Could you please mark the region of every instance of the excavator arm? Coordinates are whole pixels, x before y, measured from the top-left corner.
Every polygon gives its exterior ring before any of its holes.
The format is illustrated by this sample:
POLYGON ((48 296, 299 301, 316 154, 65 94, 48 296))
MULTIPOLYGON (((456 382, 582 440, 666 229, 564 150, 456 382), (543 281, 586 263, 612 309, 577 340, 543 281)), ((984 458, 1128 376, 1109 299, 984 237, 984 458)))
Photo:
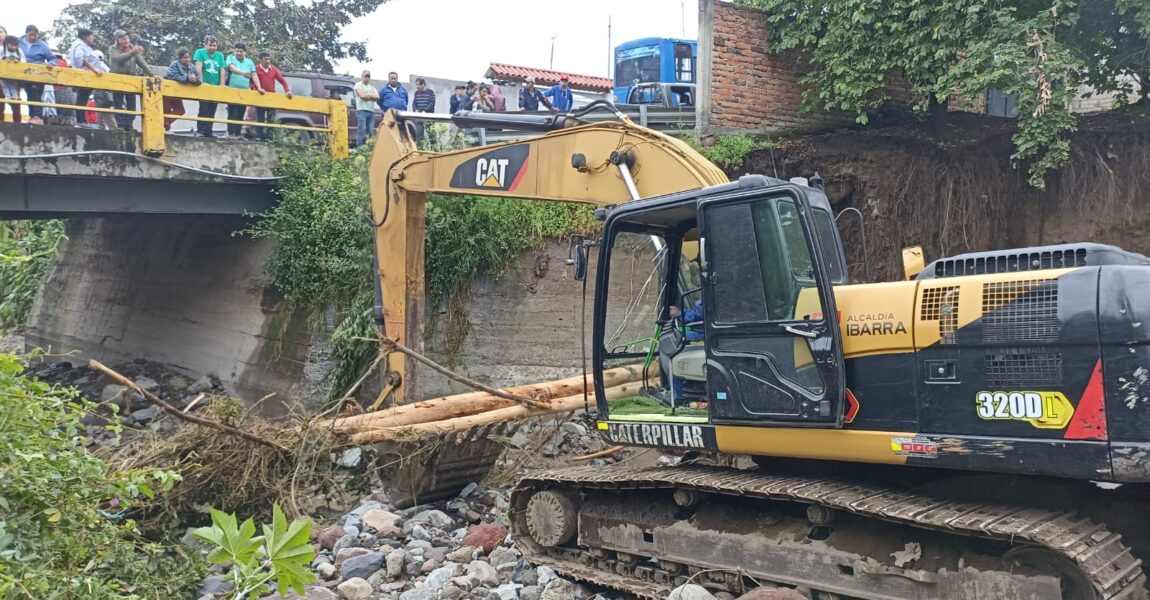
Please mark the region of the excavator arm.
MULTIPOLYGON (((424 232, 427 193, 505 197, 546 201, 577 202, 605 206, 728 182, 727 175, 683 141, 636 125, 616 111, 619 120, 582 125, 578 114, 546 116, 492 113, 437 115, 387 112, 379 129, 370 170, 371 205, 377 275, 377 317, 382 319, 385 334, 407 347, 422 351, 424 316, 424 232), (443 153, 418 151, 409 126, 413 119, 451 121, 462 127, 484 127, 548 132, 540 137, 443 153)), ((395 402, 403 402, 405 389, 413 393, 419 388, 414 367, 399 351, 388 355, 388 383, 393 386, 395 402)), ((608 103, 596 103, 614 110, 608 103)))

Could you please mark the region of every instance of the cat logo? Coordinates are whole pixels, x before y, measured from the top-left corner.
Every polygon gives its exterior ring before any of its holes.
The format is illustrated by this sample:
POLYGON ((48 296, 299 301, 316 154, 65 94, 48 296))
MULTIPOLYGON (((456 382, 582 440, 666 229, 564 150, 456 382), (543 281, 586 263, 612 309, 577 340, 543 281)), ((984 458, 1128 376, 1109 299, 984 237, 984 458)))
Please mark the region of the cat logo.
POLYGON ((527 171, 530 146, 527 144, 517 144, 490 151, 461 164, 455 169, 449 187, 461 189, 513 191, 518 187, 527 171))
POLYGON ((477 161, 476 168, 475 185, 483 187, 503 188, 505 179, 507 166, 510 160, 506 159, 489 159, 480 157, 477 161))

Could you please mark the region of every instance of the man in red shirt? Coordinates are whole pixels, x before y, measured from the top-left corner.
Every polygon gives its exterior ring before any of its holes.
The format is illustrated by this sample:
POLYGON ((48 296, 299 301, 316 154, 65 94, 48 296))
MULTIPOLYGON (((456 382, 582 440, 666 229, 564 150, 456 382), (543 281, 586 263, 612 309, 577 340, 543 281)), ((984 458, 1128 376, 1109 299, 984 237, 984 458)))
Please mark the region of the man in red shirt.
MULTIPOLYGON (((251 87, 258 90, 261 95, 269 91, 275 93, 275 84, 277 80, 282 86, 288 99, 292 98, 290 86, 278 68, 272 64, 270 51, 264 50, 259 53, 259 61, 256 66, 255 74, 258 79, 259 87, 255 86, 255 81, 251 87)), ((274 117, 274 109, 265 107, 256 107, 256 121, 263 123, 269 123, 274 117)), ((257 140, 266 141, 270 140, 269 128, 260 126, 257 130, 257 140)))

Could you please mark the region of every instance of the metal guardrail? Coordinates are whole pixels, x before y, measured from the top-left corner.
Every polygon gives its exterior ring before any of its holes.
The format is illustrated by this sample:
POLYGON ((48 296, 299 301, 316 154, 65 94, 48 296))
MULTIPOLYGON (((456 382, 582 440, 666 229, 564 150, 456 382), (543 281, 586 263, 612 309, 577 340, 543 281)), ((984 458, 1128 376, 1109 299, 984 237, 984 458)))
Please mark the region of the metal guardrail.
MULTIPOLYGON (((618 106, 619 110, 637 124, 667 134, 694 133, 696 118, 694 107, 674 108, 652 108, 646 105, 627 106, 627 105, 618 106)), ((486 129, 481 138, 486 143, 494 143, 532 138, 543 134, 534 132, 486 129)), ((594 122, 611 121, 617 119, 613 114, 603 111, 590 113, 581 117, 584 121, 594 122)), ((550 111, 538 111, 524 114, 555 114, 550 111)))
POLYGON ((5 98, 3 102, 33 106, 51 106, 59 109, 126 114, 141 117, 141 151, 148 156, 162 156, 167 149, 163 124, 165 116, 163 106, 165 98, 171 98, 278 109, 327 115, 327 128, 274 123, 260 123, 184 115, 176 118, 187 120, 239 124, 282 129, 300 129, 326 133, 331 154, 338 159, 348 156, 348 109, 344 101, 301 97, 288 98, 284 94, 266 93, 215 85, 189 85, 154 77, 141 77, 107 73, 100 75, 87 70, 0 61, 0 79, 135 94, 141 96, 140 109, 136 111, 76 106, 58 103, 47 103, 5 98))

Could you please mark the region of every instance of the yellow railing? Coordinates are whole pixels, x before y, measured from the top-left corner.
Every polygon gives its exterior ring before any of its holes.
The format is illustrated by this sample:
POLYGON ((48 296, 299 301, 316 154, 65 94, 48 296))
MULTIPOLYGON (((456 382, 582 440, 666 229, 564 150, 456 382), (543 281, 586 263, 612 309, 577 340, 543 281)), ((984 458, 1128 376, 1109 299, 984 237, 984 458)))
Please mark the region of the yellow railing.
MULTIPOLYGON (((242 124, 264 127, 318 131, 327 134, 329 147, 333 157, 342 158, 348 156, 348 108, 343 101, 296 96, 289 99, 283 94, 259 92, 215 85, 189 85, 154 77, 140 77, 107 73, 99 75, 87 70, 0 61, 0 79, 136 94, 140 96, 139 110, 133 111, 84 107, 9 99, 3 101, 27 105, 54 106, 60 109, 76 109, 141 116, 141 152, 151 156, 162 156, 167 148, 165 139, 163 101, 165 97, 225 104, 234 104, 324 115, 327 126, 317 128, 290 124, 242 122, 242 124)), ((240 124, 240 121, 184 115, 166 115, 174 119, 240 124)))

